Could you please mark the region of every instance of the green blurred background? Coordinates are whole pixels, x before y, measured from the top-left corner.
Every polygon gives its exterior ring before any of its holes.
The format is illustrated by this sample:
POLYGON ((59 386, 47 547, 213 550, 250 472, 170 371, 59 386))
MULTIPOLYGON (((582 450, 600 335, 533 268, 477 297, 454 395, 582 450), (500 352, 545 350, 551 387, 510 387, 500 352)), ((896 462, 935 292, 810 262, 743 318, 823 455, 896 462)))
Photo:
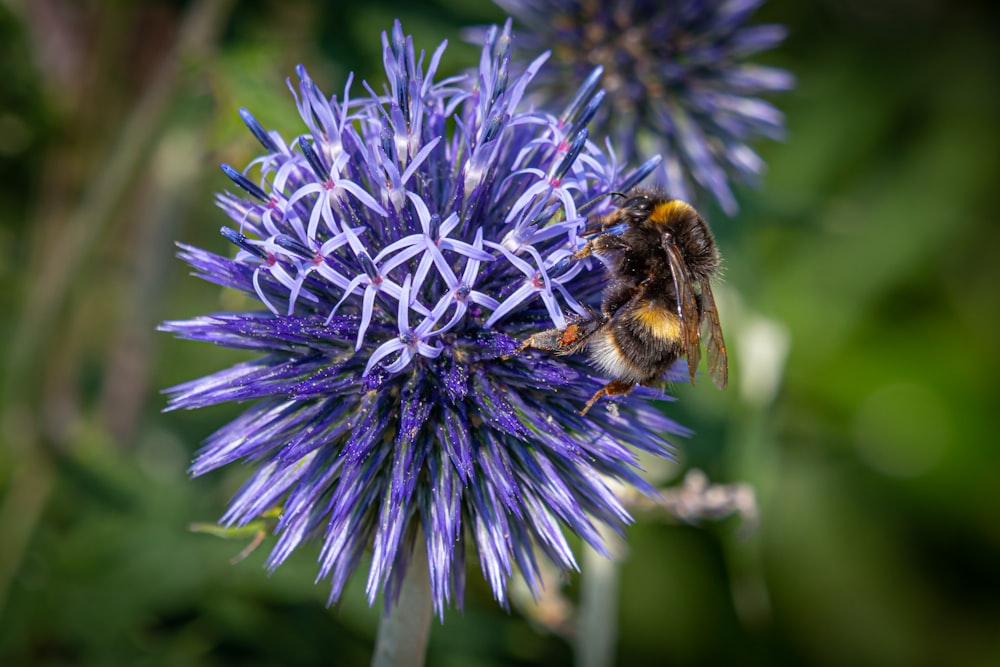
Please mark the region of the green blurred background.
MULTIPOLYGON (((799 87, 775 100, 787 115, 788 141, 758 146, 771 168, 760 190, 741 190, 742 213, 733 220, 709 209, 728 267, 720 305, 734 360, 730 391, 680 386, 671 414, 697 431, 663 481, 699 466, 716 482, 748 481, 758 490, 760 528, 747 538, 736 518, 691 528, 647 511, 628 532, 629 554, 621 569, 619 665, 1000 665, 1000 454, 996 397, 1000 316, 1000 229, 995 214, 1000 186, 1000 44, 993 5, 941 0, 772 0, 756 16, 791 28, 786 46, 759 59, 794 71, 799 87)), ((234 296, 187 276, 171 245, 177 239, 226 252, 211 194, 228 186, 218 163, 244 164, 259 150, 235 112, 242 105, 287 138, 303 131, 283 80, 302 62, 327 93, 339 92, 348 71, 381 82, 379 33, 397 16, 424 50, 450 39, 444 67, 451 72, 475 62, 477 50, 459 39, 462 26, 503 20, 500 11, 486 1, 332 3, 6 0, 0 3, 0 294, 3 387, 0 438, 0 665, 365 665, 369 659, 378 613, 367 606, 358 576, 339 607, 326 608, 327 584, 314 585, 316 549, 301 551, 270 578, 261 567, 269 543, 238 564, 228 562, 248 544, 189 532, 190 522, 213 522, 250 470, 238 466, 194 481, 184 471, 201 439, 237 413, 237 406, 163 415, 160 388, 221 368, 241 355, 155 333, 156 323, 240 305, 234 296)), ((428 665, 559 665, 572 663, 572 644, 529 607, 498 608, 473 562, 465 613, 451 611, 432 633, 428 665)), ((572 577, 562 591, 575 601, 580 579, 572 577)))

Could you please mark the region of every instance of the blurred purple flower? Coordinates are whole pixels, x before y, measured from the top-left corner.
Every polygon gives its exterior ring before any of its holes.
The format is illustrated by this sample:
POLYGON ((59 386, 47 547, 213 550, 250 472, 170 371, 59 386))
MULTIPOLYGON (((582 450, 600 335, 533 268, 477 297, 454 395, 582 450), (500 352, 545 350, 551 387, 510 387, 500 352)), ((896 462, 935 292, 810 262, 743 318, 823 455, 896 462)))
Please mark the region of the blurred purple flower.
POLYGON ((242 459, 257 467, 221 521, 239 527, 277 506, 282 510, 268 567, 276 568, 308 537, 321 539, 320 576, 332 580, 331 602, 337 600, 366 548, 373 551, 366 592, 372 602, 382 589, 389 604, 396 599, 414 542, 420 538, 429 558, 434 604, 439 615, 452 600, 462 605, 467 541, 471 540, 497 601, 506 604, 508 579, 517 567, 534 591, 540 586, 536 549, 566 570, 578 567, 564 530, 602 550, 595 520, 618 527, 631 519, 605 481, 614 478, 652 494, 636 469, 636 455, 624 442, 657 455, 670 455, 664 434, 684 431, 641 398, 662 395, 646 388, 581 417, 576 410, 604 383, 583 360, 532 353, 511 357, 521 336, 556 325, 600 302, 602 271, 569 260, 584 222, 577 207, 631 187, 656 167, 655 159, 627 176, 588 138, 585 126, 602 98, 592 77, 562 117, 518 108, 526 87, 547 57, 536 58, 520 75, 510 72, 510 23, 487 34, 477 78, 434 79, 444 44, 425 60, 398 24, 382 39, 388 86, 355 98, 326 97, 302 68, 293 93, 308 132, 287 143, 244 110, 241 117, 267 151, 242 172, 222 166, 242 192, 219 195, 219 205, 234 222, 221 233, 239 248, 234 259, 183 244, 181 254, 201 278, 257 297, 266 309, 252 313, 223 313, 161 325, 180 337, 260 352, 262 357, 170 389, 170 408, 192 409, 227 401, 254 401, 240 417, 211 436, 190 468, 196 476, 242 459))
POLYGON ((778 24, 748 25, 749 18, 764 0, 494 0, 525 27, 515 38, 515 60, 527 58, 542 49, 552 49, 554 66, 541 73, 537 87, 550 99, 567 99, 574 91, 575 82, 581 80, 596 66, 603 68, 609 103, 597 119, 598 127, 610 134, 625 163, 652 152, 665 156, 658 178, 673 196, 697 202, 699 190, 709 192, 730 216, 738 210, 729 179, 753 185, 766 165, 748 143, 760 137, 775 139, 783 137, 783 114, 759 95, 789 90, 795 81, 786 70, 747 63, 749 57, 777 46, 785 39, 786 29, 778 24))

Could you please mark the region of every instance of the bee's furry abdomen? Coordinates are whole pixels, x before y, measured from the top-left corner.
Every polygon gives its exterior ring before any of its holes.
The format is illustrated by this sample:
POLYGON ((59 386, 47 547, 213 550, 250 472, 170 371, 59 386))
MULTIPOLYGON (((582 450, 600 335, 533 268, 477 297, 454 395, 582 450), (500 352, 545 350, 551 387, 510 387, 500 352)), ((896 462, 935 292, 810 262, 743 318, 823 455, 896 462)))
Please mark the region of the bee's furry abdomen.
POLYGON ((610 375, 625 381, 635 383, 649 383, 657 380, 680 355, 680 326, 676 315, 659 303, 653 302, 642 302, 631 308, 593 338, 589 347, 590 357, 595 364, 610 375))
POLYGON ((681 339, 681 325, 677 314, 663 304, 656 301, 648 301, 637 305, 627 316, 634 320, 636 324, 643 328, 648 336, 654 339, 675 343, 681 339))
POLYGON ((609 327, 595 336, 590 343, 588 350, 592 362, 609 376, 629 382, 636 383, 645 375, 645 371, 632 362, 623 348, 618 342, 613 329, 609 327))

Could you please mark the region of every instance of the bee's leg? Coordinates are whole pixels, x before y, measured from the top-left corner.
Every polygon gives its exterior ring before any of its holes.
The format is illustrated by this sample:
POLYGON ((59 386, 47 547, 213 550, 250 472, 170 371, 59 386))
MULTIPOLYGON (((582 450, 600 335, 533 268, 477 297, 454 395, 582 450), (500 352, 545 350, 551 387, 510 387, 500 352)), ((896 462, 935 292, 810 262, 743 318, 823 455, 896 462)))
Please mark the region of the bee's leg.
POLYGON ((518 353, 531 348, 555 352, 559 354, 571 354, 581 349, 591 336, 608 321, 603 315, 595 315, 589 318, 569 325, 562 329, 555 328, 533 334, 523 341, 518 349, 518 353))
POLYGON ((627 250, 631 247, 623 241, 621 237, 614 234, 603 234, 589 241, 579 250, 573 256, 574 259, 579 260, 587 257, 593 254, 606 254, 610 252, 627 250))
POLYGON ((623 395, 629 393, 634 386, 634 383, 622 380, 613 380, 596 392, 587 402, 584 407, 580 412, 581 416, 586 415, 587 413, 597 400, 603 396, 608 396, 623 395))
POLYGON ((606 288, 602 302, 602 314, 609 319, 613 317, 632 300, 643 295, 651 280, 648 278, 635 285, 631 281, 620 280, 612 282, 606 288))
POLYGON ((521 343, 518 349, 518 353, 522 352, 527 349, 531 348, 549 351, 560 351, 563 347, 563 335, 565 330, 557 329, 550 329, 531 335, 521 343))

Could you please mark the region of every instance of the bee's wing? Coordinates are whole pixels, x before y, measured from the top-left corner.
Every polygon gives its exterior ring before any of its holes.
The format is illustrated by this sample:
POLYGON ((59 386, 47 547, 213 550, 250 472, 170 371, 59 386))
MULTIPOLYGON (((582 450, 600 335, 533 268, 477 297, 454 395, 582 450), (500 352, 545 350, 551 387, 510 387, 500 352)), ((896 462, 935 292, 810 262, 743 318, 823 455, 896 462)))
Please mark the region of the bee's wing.
POLYGON ((715 384, 720 390, 726 388, 728 380, 728 358, 718 313, 708 279, 701 281, 702 318, 701 322, 704 335, 710 376, 715 384))
POLYGON ((695 374, 701 358, 700 337, 699 329, 700 319, 697 303, 690 278, 679 248, 673 243, 668 241, 663 244, 669 261, 677 298, 677 313, 680 320, 681 336, 683 342, 692 385, 695 381, 695 374))

